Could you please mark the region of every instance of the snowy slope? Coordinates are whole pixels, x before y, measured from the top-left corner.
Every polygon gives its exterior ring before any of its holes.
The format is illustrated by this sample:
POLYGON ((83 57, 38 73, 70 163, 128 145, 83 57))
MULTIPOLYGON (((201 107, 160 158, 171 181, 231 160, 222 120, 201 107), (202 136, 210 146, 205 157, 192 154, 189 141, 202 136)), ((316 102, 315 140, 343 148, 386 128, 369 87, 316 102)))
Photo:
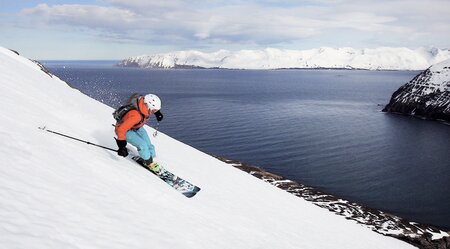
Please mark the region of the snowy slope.
MULTIPOLYGON (((188 199, 128 159, 119 157, 115 153, 61 137, 38 129, 41 126, 107 146, 114 147, 112 109, 72 89, 56 77, 44 73, 36 64, 0 46, 0 98, 2 109, 0 120, 1 157, 0 178, 0 248, 229 248, 348 248, 381 248, 414 248, 404 242, 378 234, 253 177, 189 146, 160 133, 153 141, 156 146, 158 155, 157 160, 177 174, 200 186, 202 190, 193 199, 188 199)), ((150 133, 153 128, 146 127, 150 133)))
POLYGON ((383 69, 390 70, 423 70, 431 65, 450 58, 450 51, 433 48, 421 48, 413 50, 406 48, 394 48, 384 47, 372 49, 336 48, 322 47, 322 48, 306 50, 285 50, 270 48, 262 50, 248 50, 234 51, 221 50, 211 53, 205 53, 197 51, 183 51, 161 54, 137 56, 128 58, 122 61, 119 66, 151 68, 217 68, 240 69, 269 69, 292 68, 338 68, 379 70, 383 69))
POLYGON ((382 110, 384 111, 400 113, 431 119, 443 120, 449 122, 450 122, 450 59, 449 59, 432 66, 419 74, 410 81, 398 89, 391 98, 390 103, 382 110))

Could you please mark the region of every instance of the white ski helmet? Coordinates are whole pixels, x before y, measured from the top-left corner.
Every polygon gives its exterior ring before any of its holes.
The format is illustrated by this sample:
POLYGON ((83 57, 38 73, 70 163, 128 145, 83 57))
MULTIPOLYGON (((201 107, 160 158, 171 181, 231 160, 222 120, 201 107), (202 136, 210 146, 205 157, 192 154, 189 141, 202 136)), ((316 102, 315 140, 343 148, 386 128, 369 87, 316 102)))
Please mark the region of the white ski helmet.
POLYGON ((160 110, 161 108, 161 101, 159 97, 153 94, 146 94, 144 98, 144 102, 147 106, 148 109, 153 110, 160 110))

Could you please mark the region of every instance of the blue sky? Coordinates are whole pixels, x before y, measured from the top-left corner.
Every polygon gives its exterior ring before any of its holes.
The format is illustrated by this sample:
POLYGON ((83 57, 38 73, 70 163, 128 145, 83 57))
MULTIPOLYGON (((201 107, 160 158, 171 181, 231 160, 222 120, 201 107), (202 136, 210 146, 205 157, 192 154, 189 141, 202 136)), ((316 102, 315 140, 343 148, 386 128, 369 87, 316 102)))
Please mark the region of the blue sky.
POLYGON ((446 0, 312 0, 300 1, 286 0, 282 1, 268 0, 261 1, 225 0, 193 0, 189 1, 175 0, 100 0, 68 1, 0 0, 0 46, 11 48, 30 58, 37 59, 122 59, 130 56, 184 50, 196 50, 208 52, 224 49, 230 50, 274 48, 302 50, 327 46, 332 47, 372 48, 379 47, 404 47, 413 48, 434 46, 440 48, 450 48, 450 1, 446 0))

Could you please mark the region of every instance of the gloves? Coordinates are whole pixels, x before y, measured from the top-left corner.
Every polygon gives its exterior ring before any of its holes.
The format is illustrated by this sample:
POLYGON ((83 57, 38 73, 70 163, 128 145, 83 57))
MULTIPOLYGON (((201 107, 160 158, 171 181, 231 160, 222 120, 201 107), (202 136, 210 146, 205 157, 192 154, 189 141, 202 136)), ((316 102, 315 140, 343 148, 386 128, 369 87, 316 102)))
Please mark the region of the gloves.
POLYGON ((153 114, 155 115, 158 122, 162 121, 163 117, 163 115, 159 110, 153 114))
POLYGON ((127 143, 126 140, 117 140, 116 138, 116 142, 119 148, 117 153, 119 156, 123 156, 124 157, 128 156, 128 151, 126 147, 127 143))
POLYGON ((128 151, 126 147, 121 147, 123 148, 119 148, 118 153, 119 156, 126 157, 128 156, 128 151))

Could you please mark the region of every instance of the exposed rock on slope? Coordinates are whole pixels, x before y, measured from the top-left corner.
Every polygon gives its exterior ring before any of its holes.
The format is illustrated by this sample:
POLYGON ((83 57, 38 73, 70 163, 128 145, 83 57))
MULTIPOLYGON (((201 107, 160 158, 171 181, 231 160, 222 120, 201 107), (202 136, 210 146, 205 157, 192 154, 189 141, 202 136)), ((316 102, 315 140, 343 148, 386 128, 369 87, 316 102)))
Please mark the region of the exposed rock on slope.
POLYGON ((409 221, 403 218, 336 197, 318 190, 265 171, 260 168, 234 160, 229 160, 218 156, 217 158, 256 177, 297 196, 311 202, 336 214, 344 216, 349 220, 353 220, 360 224, 369 228, 378 233, 405 241, 421 249, 445 249, 450 248, 450 237, 448 233, 432 226, 415 222, 409 221))
POLYGON ((382 110, 385 112, 392 112, 415 116, 428 119, 450 121, 450 60, 446 60, 427 69, 412 79, 412 80, 401 87, 393 94, 389 104, 382 110))

